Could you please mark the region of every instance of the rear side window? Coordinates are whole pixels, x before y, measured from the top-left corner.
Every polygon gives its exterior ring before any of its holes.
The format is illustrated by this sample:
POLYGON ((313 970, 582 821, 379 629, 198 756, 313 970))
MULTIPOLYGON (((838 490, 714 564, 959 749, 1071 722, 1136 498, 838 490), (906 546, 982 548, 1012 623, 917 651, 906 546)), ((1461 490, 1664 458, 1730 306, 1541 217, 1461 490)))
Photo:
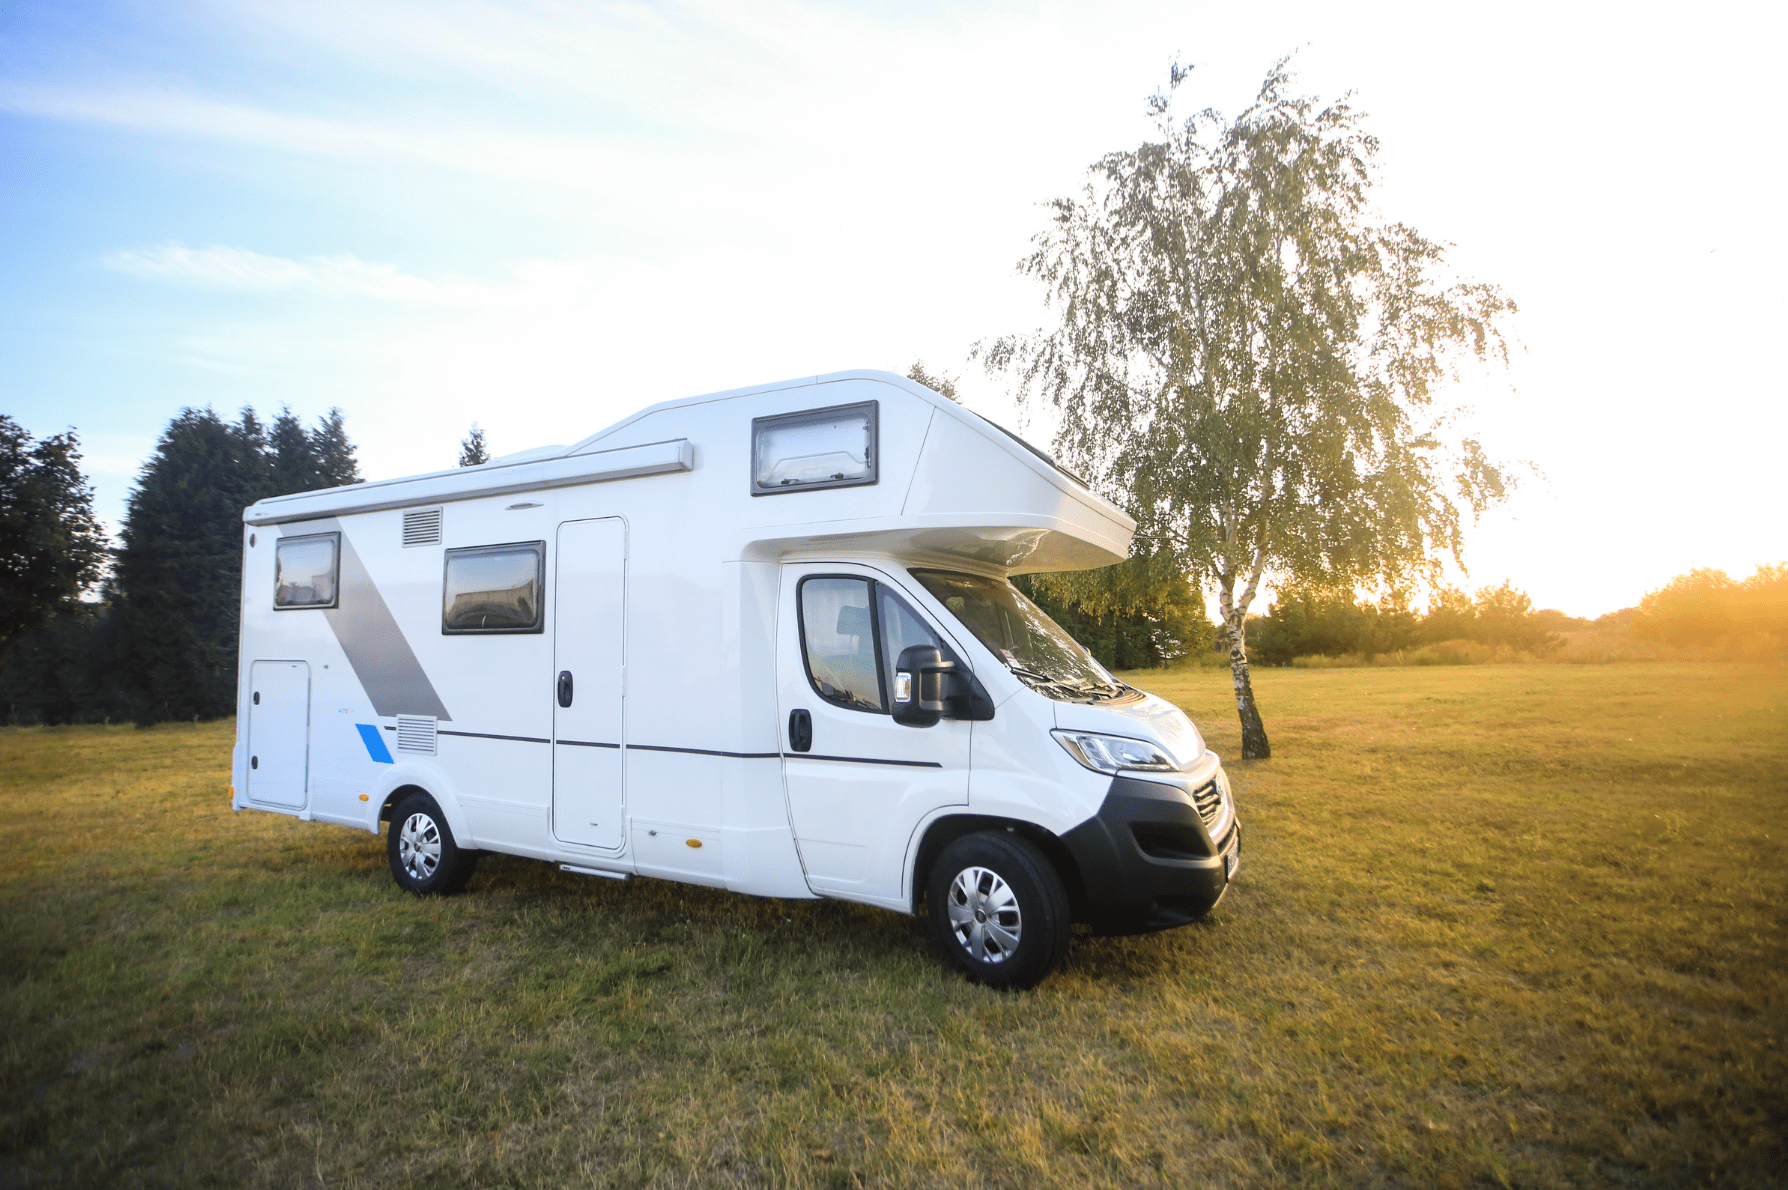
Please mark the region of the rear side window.
POLYGON ((444 634, 540 633, 543 629, 541 594, 543 589, 545 542, 531 542, 446 550, 442 630, 444 634))
POLYGON ((274 603, 275 609, 332 608, 337 606, 339 571, 339 533, 327 533, 281 538, 276 545, 276 574, 274 603))

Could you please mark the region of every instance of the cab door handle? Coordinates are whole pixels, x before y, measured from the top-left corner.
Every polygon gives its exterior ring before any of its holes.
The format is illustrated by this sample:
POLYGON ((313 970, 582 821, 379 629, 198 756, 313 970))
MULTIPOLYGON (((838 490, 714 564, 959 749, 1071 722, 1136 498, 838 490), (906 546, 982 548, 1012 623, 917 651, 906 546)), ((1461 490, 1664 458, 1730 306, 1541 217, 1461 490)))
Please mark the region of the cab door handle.
POLYGON ((812 745, 812 722, 810 712, 806 709, 795 709, 790 712, 788 728, 789 744, 792 751, 804 753, 809 751, 812 745))
POLYGON ((574 692, 573 676, 570 670, 559 672, 557 683, 557 695, 558 705, 562 708, 572 707, 574 692))

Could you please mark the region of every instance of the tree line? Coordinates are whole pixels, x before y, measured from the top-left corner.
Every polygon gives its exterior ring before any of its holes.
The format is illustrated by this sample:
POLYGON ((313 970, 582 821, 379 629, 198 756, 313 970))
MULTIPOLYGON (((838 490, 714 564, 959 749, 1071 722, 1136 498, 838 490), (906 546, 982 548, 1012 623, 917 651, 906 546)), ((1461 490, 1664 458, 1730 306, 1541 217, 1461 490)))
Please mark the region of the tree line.
POLYGON ((1788 657, 1788 564, 1759 566, 1750 577, 1738 581, 1718 569, 1695 569, 1646 595, 1629 617, 1633 636, 1672 647, 1760 657, 1788 657))
POLYGON ((1529 597, 1506 581, 1498 586, 1481 588, 1475 595, 1446 586, 1434 592, 1425 611, 1412 610, 1408 593, 1398 590, 1374 602, 1355 599, 1352 593, 1293 590, 1279 594, 1267 616, 1258 617, 1249 629, 1253 655, 1268 665, 1286 665, 1299 656, 1383 656, 1451 642, 1467 642, 1485 646, 1499 654, 1543 656, 1556 650, 1563 641, 1558 630, 1579 624, 1557 610, 1536 611, 1529 597))
POLYGON ((0 716, 7 722, 60 723, 214 718, 234 714, 244 507, 269 496, 360 482, 359 468, 339 410, 332 410, 309 429, 287 408, 268 425, 246 407, 234 423, 207 409, 188 408, 171 421, 138 475, 117 546, 110 546, 91 512, 91 489, 79 471, 78 439, 72 431, 36 442, 11 419, 0 415, 0 525, 4 525, 5 606, 0 631, 0 716))

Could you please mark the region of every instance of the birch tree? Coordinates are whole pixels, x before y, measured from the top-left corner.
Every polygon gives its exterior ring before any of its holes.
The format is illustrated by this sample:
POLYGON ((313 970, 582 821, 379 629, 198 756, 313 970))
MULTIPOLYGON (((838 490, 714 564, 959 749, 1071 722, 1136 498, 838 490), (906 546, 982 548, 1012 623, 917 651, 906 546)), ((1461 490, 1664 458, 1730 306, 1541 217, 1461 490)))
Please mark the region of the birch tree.
POLYGON ((1049 405, 1060 415, 1056 449, 1138 518, 1140 550, 1171 558, 1216 596, 1247 759, 1270 756, 1270 745, 1250 684, 1245 617, 1266 581, 1332 587, 1432 580, 1444 555, 1459 556, 1465 519, 1504 497, 1508 480, 1441 398, 1464 362, 1507 360, 1499 324, 1515 307, 1497 288, 1449 279, 1442 247, 1403 224, 1378 219, 1370 203, 1378 145, 1350 104, 1297 95, 1283 59, 1267 75, 1255 102, 1232 122, 1208 109, 1179 121, 1172 100, 1187 71, 1174 66, 1168 88, 1149 102, 1161 139, 1095 162, 1082 193, 1050 203, 1053 218, 1020 269, 1043 284, 1057 324, 1031 336, 998 340, 985 352, 988 366, 1016 377, 1024 401, 1049 405))

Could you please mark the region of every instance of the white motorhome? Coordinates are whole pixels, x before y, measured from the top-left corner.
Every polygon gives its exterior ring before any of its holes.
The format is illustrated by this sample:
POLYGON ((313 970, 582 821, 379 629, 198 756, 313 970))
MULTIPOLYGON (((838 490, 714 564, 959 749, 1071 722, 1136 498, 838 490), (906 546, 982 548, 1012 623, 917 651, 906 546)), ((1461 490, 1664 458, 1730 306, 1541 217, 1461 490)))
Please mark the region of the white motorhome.
POLYGON ((913 914, 925 907, 940 949, 968 976, 996 986, 1032 986, 1063 957, 1073 920, 1107 931, 1145 931, 1194 921, 1221 899, 1236 870, 1240 832, 1222 764, 1179 708, 1121 684, 1006 580, 1017 573, 1099 567, 1125 558, 1134 522, 1022 439, 892 373, 848 372, 661 403, 571 446, 542 448, 470 468, 265 499, 246 509, 233 805, 386 833, 398 884, 420 894, 457 891, 486 850, 536 858, 590 876, 647 876, 772 897, 837 897, 913 914))

